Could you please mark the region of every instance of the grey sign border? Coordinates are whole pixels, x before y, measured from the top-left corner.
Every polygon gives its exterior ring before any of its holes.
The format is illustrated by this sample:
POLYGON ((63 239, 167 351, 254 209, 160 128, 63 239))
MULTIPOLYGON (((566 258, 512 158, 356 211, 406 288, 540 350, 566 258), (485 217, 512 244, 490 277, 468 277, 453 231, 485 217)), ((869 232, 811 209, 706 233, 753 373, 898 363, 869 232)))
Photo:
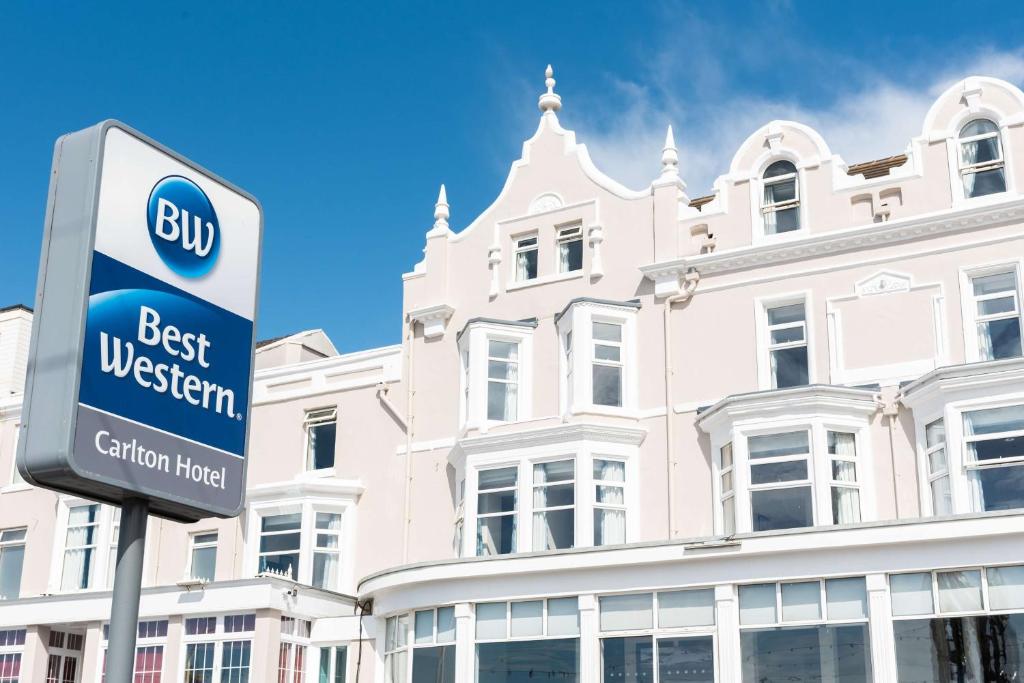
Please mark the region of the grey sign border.
POLYGON ((212 516, 235 517, 244 509, 251 424, 257 307, 253 312, 253 331, 250 343, 250 369, 241 493, 236 506, 196 506, 194 501, 145 486, 125 487, 124 482, 82 470, 75 461, 74 448, 85 332, 106 132, 115 127, 252 202, 257 207, 259 221, 254 300, 259 301, 264 215, 262 205, 253 195, 118 120, 108 119, 91 127, 59 137, 55 145, 48 194, 29 357, 16 466, 24 479, 34 485, 118 505, 127 497, 148 499, 151 513, 178 521, 192 522, 212 516))

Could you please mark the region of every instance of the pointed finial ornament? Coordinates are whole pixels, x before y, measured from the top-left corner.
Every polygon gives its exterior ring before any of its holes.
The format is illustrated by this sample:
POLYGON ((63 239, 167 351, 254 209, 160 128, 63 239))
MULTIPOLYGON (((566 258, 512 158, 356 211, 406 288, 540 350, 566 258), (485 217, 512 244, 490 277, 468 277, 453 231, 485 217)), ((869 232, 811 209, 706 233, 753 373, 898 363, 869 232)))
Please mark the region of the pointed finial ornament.
POLYGON ((662 166, 662 170, 661 174, 662 178, 671 177, 678 177, 678 151, 675 144, 672 126, 670 124, 667 129, 661 160, 662 166))
POLYGON ((545 71, 545 84, 547 91, 540 96, 538 104, 539 108, 544 114, 557 112, 561 107, 561 97, 554 92, 554 87, 556 82, 553 76, 553 69, 549 63, 545 71))
POLYGON ((448 219, 450 215, 449 209, 449 205, 447 201, 445 185, 441 183, 439 194, 435 205, 434 216, 435 220, 434 229, 448 229, 448 219))

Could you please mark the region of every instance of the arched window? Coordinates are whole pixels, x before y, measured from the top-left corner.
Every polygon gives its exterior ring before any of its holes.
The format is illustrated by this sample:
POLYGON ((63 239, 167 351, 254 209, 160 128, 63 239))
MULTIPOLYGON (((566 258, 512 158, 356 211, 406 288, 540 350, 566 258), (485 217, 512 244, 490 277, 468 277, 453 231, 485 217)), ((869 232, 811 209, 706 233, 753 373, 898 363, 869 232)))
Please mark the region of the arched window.
POLYGON ((762 210, 765 234, 775 234, 800 230, 798 171, 791 161, 780 160, 773 163, 765 170, 763 177, 763 193, 762 210))
POLYGON ((959 152, 959 170, 963 185, 965 197, 972 198, 1006 191, 1004 165, 998 127, 991 121, 986 119, 977 119, 968 123, 961 129, 958 140, 959 152))

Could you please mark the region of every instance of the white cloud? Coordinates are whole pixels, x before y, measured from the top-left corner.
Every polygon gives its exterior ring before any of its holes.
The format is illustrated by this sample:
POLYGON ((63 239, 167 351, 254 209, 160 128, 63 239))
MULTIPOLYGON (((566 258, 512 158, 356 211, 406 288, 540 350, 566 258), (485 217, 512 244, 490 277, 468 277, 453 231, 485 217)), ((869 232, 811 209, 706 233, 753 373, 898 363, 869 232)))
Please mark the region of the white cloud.
MULTIPOLYGON (((833 150, 851 164, 905 151, 910 138, 920 132, 923 118, 937 95, 957 80, 968 75, 991 75, 1019 84, 1024 83, 1024 51, 984 51, 965 61, 919 69, 907 68, 891 74, 880 74, 868 65, 845 62, 832 64, 842 86, 822 82, 821 89, 828 100, 804 105, 791 93, 773 100, 742 89, 743 79, 727 79, 725 66, 712 54, 713 34, 688 47, 690 69, 681 74, 679 48, 667 49, 653 60, 651 71, 632 81, 608 77, 609 86, 566 101, 565 124, 577 130, 579 140, 587 144, 597 165, 607 174, 632 188, 643 188, 658 174, 666 124, 673 123, 680 152, 681 173, 692 197, 709 192, 715 177, 727 171, 733 153, 745 137, 768 121, 778 118, 800 121, 819 131, 833 150), (844 74, 860 74, 859 80, 848 79, 844 74)), ((705 25, 695 30, 710 32, 705 25)))

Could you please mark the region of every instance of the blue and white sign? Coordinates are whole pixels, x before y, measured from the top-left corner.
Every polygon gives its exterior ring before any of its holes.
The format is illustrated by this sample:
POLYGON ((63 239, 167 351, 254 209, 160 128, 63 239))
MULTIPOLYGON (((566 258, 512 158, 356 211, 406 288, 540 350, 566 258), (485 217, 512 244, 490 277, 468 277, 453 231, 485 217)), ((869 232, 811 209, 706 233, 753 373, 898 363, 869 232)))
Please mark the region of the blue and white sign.
MULTIPOLYGON (((87 285, 78 288, 84 297, 84 315, 69 335, 74 341, 76 392, 68 454, 59 458, 45 438, 36 436, 36 421, 47 409, 32 413, 49 376, 42 357, 55 342, 47 336, 59 327, 50 312, 67 308, 63 293, 52 291, 55 266, 72 257, 56 244, 65 170, 52 188, 34 343, 30 372, 25 453, 19 462, 28 479, 38 484, 118 502, 119 495, 147 496, 155 513, 184 519, 237 514, 243 504, 253 359, 253 341, 262 222, 261 208, 252 197, 122 125, 109 123, 71 135, 97 134, 100 151, 95 171, 94 220, 79 230, 90 234, 87 285)), ((58 158, 71 152, 58 143, 58 158)))

